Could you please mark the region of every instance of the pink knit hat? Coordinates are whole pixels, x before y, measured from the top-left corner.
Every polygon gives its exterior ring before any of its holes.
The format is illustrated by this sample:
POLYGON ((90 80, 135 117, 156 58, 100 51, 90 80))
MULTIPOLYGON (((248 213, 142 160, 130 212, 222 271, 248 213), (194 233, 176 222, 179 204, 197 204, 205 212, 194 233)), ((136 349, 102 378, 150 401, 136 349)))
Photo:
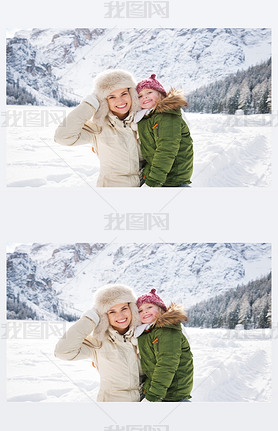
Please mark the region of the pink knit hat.
POLYGON ((138 298, 136 304, 138 308, 144 303, 151 303, 159 306, 160 307, 165 311, 167 311, 167 308, 162 299, 155 293, 156 291, 156 289, 150 289, 152 290, 148 293, 139 297, 138 298))
POLYGON ((141 81, 137 84, 136 89, 139 94, 141 90, 146 89, 153 89, 161 93, 165 96, 167 95, 166 91, 165 90, 158 80, 154 79, 156 78, 156 74, 152 74, 149 78, 141 81))

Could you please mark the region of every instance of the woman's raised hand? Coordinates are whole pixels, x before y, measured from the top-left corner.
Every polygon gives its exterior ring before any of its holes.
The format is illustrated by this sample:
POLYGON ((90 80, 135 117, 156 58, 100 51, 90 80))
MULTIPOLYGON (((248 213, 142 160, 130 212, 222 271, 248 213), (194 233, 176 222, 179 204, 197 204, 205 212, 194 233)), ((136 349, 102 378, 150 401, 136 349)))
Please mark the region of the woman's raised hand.
POLYGON ((86 317, 90 319, 91 319, 97 326, 100 320, 99 316, 96 309, 95 308, 91 308, 82 314, 82 317, 86 317))
POLYGON ((89 104, 97 111, 100 105, 98 100, 95 94, 94 93, 90 93, 92 94, 86 96, 82 101, 87 103, 89 104))

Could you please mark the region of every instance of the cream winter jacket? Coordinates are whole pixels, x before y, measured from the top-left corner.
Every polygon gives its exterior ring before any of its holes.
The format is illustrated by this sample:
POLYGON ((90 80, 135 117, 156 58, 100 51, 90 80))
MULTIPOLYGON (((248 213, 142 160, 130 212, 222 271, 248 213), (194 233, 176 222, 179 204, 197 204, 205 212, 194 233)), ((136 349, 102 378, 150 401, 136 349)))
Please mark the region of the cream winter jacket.
POLYGON ((96 110, 88 101, 82 101, 77 107, 73 109, 56 130, 54 140, 59 144, 71 146, 75 145, 90 144, 93 148, 94 152, 98 155, 100 164, 100 172, 97 184, 98 187, 140 187, 140 182, 139 176, 141 153, 136 124, 133 121, 133 114, 129 115, 125 120, 121 120, 110 112, 106 118, 103 126, 101 127, 94 124, 93 119, 96 110))
POLYGON ((92 320, 86 317, 83 317, 72 325, 61 340, 57 344, 55 350, 55 356, 64 360, 72 360, 91 359, 100 374, 100 389, 97 397, 97 401, 106 402, 140 402, 139 387, 140 363, 137 353, 137 341, 133 336, 133 329, 130 329, 126 334, 121 335, 111 327, 110 327, 106 337, 102 343, 95 338, 89 335, 94 329, 96 325, 92 320))

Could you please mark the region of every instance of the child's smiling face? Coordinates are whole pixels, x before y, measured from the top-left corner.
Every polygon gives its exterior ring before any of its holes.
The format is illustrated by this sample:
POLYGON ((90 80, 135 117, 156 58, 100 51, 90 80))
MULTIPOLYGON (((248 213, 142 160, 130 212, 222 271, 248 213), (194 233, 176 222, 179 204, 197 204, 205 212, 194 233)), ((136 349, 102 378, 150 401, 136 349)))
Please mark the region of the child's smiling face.
POLYGON ((150 303, 144 303, 138 308, 139 316, 140 314, 141 323, 151 323, 155 321, 160 311, 160 307, 154 304, 150 303))
POLYGON ((159 92, 155 90, 151 89, 143 88, 138 95, 140 106, 143 109, 149 109, 153 108, 156 104, 159 98, 159 92))

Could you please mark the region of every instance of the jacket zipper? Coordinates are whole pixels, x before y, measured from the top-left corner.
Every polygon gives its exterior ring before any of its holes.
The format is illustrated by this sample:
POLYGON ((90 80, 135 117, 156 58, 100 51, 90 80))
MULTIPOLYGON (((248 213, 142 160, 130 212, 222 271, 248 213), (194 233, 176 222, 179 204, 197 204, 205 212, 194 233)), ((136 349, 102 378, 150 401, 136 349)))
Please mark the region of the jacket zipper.
POLYGON ((157 139, 159 136, 159 124, 157 123, 151 128, 154 130, 156 130, 157 139))
POLYGON ((157 346, 157 352, 159 352, 159 341, 157 337, 154 341, 152 341, 153 346, 155 343, 157 346))

